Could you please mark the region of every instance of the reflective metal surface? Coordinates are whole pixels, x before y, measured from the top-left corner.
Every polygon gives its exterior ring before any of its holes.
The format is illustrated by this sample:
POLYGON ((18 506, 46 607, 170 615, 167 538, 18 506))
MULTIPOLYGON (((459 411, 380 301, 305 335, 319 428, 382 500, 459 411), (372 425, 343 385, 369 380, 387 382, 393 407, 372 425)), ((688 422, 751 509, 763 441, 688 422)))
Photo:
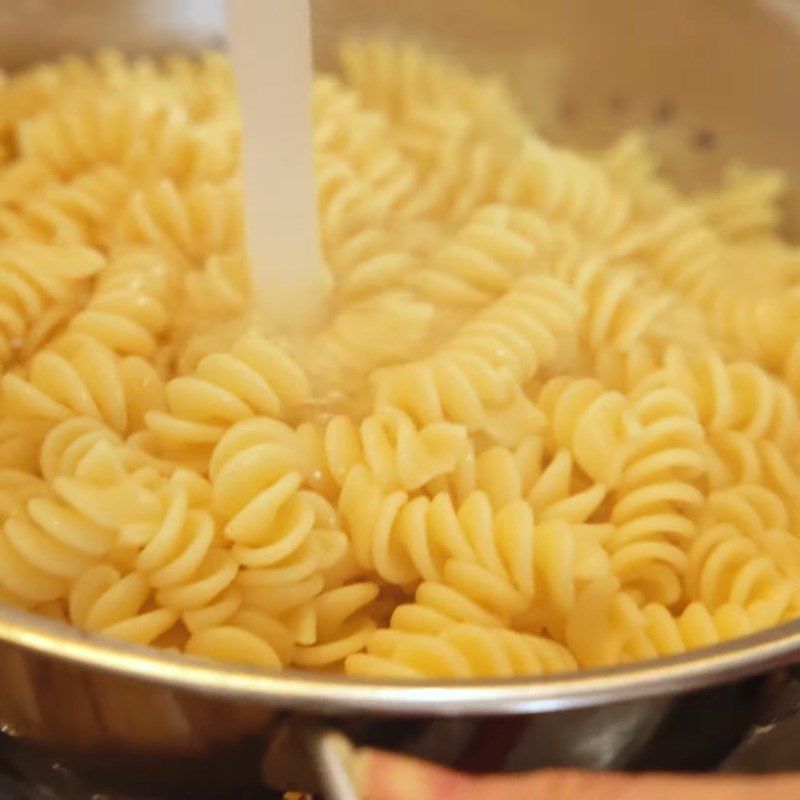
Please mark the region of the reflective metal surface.
MULTIPOLYGON (((737 643, 676 659, 542 680, 418 686, 366 683, 306 674, 269 675, 206 664, 93 639, 41 620, 0 608, 0 725, 8 738, 1 748, 21 764, 42 761, 106 787, 163 796, 178 791, 200 797, 254 787, 263 779, 282 788, 304 788, 310 781, 308 764, 292 727, 299 713, 343 729, 357 741, 393 747, 463 768, 520 770, 541 766, 581 766, 593 768, 711 768, 730 754, 800 659, 800 623, 737 643)), ((377 30, 412 34, 452 48, 477 65, 505 71, 545 131, 578 144, 597 144, 635 124, 654 130, 670 168, 684 181, 703 181, 731 154, 782 167, 794 178, 799 177, 800 53, 796 23, 797 4, 789 0, 749 1, 673 0, 668 3, 642 3, 636 0, 384 0, 315 0, 319 64, 332 66, 334 46, 342 32, 377 30)), ((224 38, 221 4, 202 0, 21 0, 0 5, 0 53, 11 67, 65 51, 113 44, 134 52, 215 46, 224 38)))

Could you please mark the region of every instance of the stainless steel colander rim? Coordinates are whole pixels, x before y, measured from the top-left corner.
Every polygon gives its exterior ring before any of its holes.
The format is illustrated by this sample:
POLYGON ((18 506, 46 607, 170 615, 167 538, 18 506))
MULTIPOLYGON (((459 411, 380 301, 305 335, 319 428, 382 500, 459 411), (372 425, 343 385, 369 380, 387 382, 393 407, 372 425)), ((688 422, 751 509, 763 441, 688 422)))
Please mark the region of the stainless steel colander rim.
POLYGON ((31 652, 99 672, 106 672, 193 693, 267 705, 273 708, 331 714, 361 714, 447 716, 458 715, 487 716, 551 712, 661 696, 674 695, 757 675, 800 661, 800 620, 741 639, 679 656, 635 663, 615 668, 586 670, 547 677, 426 683, 364 680, 310 672, 289 671, 273 673, 204 661, 86 634, 69 626, 10 608, 0 608, 0 641, 31 652))

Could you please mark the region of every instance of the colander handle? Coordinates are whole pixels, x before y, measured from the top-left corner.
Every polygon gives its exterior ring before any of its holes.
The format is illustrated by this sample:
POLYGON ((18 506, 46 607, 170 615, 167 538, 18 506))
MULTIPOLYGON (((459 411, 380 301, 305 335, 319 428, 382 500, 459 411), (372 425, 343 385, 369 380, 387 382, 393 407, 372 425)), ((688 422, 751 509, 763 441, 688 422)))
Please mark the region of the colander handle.
POLYGON ((355 749, 351 741, 341 732, 321 726, 313 722, 305 721, 299 725, 299 732, 305 743, 306 748, 314 769, 325 800, 361 800, 352 770, 355 749))

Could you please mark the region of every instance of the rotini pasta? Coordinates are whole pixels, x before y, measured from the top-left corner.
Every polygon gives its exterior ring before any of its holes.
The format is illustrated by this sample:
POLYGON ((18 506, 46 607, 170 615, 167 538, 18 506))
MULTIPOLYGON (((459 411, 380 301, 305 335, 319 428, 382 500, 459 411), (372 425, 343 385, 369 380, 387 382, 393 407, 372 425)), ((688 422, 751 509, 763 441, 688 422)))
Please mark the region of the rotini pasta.
POLYGON ((96 340, 87 337, 69 341, 64 351, 57 349, 41 350, 21 374, 9 373, 2 378, 2 395, 6 412, 19 418, 43 420, 55 424, 76 416, 91 417, 105 422, 121 433, 132 432, 144 426, 144 415, 164 406, 164 386, 151 363, 137 357, 120 358, 96 340))
POLYGON ((217 184, 208 182, 193 184, 183 189, 166 178, 137 191, 131 198, 126 208, 121 214, 110 238, 112 246, 136 244, 152 247, 181 262, 191 266, 202 264, 207 258, 241 251, 243 239, 242 206, 241 191, 232 183, 217 184))
POLYGON ((236 342, 229 351, 210 354, 200 361, 193 375, 176 377, 165 386, 166 410, 152 410, 146 417, 147 426, 160 439, 169 444, 213 446, 235 422, 259 415, 281 415, 307 399, 310 389, 305 373, 284 350, 266 338, 248 335, 236 342))
POLYGON ((725 183, 721 190, 709 194, 699 199, 699 205, 705 219, 724 237, 731 240, 738 240, 767 236, 775 233, 780 223, 781 216, 780 201, 787 188, 785 175, 772 171, 752 171, 735 166, 727 171, 725 183))
POLYGON ((155 255, 142 252, 127 255, 107 266, 97 283, 93 296, 84 308, 72 318, 67 329, 69 333, 81 334, 101 343, 120 355, 153 357, 168 326, 168 305, 170 297, 176 290, 177 274, 174 266, 155 255))
POLYGON ((33 192, 21 201, 18 208, 0 208, 0 230, 7 238, 28 239, 45 244, 55 242, 65 245, 72 244, 83 244, 95 247, 102 247, 106 241, 105 230, 124 202, 130 187, 125 175, 116 168, 108 165, 101 165, 91 171, 79 174, 75 179, 63 184, 47 185, 40 191, 33 192))
POLYGON ((375 370, 394 364, 421 350, 428 334, 433 316, 433 307, 405 293, 388 293, 353 304, 340 314, 324 329, 311 339, 298 358, 307 373, 317 395, 323 402, 327 396, 334 407, 341 396, 362 385, 375 370))
POLYGON ((90 569, 76 579, 69 593, 69 618, 72 624, 85 631, 141 645, 151 644, 172 628, 178 618, 176 613, 164 608, 148 608, 150 588, 145 577, 136 571, 124 576, 111 565, 101 564, 90 569))
POLYGON ((432 257, 430 266, 409 279, 416 290, 436 304, 481 309, 510 289, 516 279, 528 270, 532 270, 538 251, 534 245, 509 227, 504 219, 488 219, 484 210, 465 226, 432 257))
POLYGON ((619 192, 599 167, 575 154, 554 147, 541 140, 528 137, 519 162, 507 174, 500 192, 500 199, 505 203, 528 207, 571 224, 598 242, 612 242, 625 232, 631 216, 631 201, 624 193, 619 192))
POLYGON ((75 306, 80 292, 85 286, 85 281, 103 268, 103 259, 99 253, 80 247, 50 246, 31 241, 9 241, 0 246, 0 362, 7 363, 31 329, 53 309, 75 306))
POLYGON ((766 370, 754 363, 740 361, 729 363, 716 353, 692 354, 679 347, 672 347, 667 351, 663 367, 644 379, 642 386, 652 387, 661 386, 676 388, 690 397, 697 409, 700 422, 711 429, 736 430, 753 439, 768 439, 781 446, 787 446, 797 434, 798 401, 786 385, 772 377, 766 370))
POLYGON ((565 648, 547 639, 512 632, 466 625, 456 625, 439 635, 405 634, 387 630, 377 632, 368 643, 368 654, 349 656, 345 667, 349 675, 365 677, 387 676, 396 679, 436 678, 441 679, 465 679, 478 676, 505 677, 551 674, 576 669, 576 662, 565 648))
POLYGON ((641 588, 646 583, 645 595, 667 606, 678 602, 683 594, 680 577, 686 567, 686 558, 681 545, 691 540, 697 530, 691 512, 703 507, 704 495, 692 482, 703 474, 703 431, 692 403, 687 397, 673 390, 657 389, 637 399, 632 411, 641 425, 641 431, 633 440, 620 483, 613 495, 610 518, 616 529, 609 541, 612 570, 626 588, 641 588))
POLYGON ((638 422, 631 412, 630 399, 618 392, 605 390, 599 382, 589 379, 555 378, 547 383, 540 392, 537 405, 548 421, 548 435, 554 447, 565 447, 572 452, 578 464, 592 479, 608 488, 616 488, 622 477, 622 472, 630 454, 632 438, 639 428, 638 422))
POLYGON ((383 407, 367 418, 357 427, 349 417, 336 417, 322 427, 309 424, 298 427, 299 444, 306 459, 305 472, 312 486, 333 499, 344 485, 351 470, 359 464, 364 464, 385 489, 416 490, 454 469, 459 459, 467 450, 467 437, 463 428, 449 423, 435 423, 418 429, 406 414, 392 407, 383 407))
POLYGON ((36 67, 0 80, 0 601, 97 635, 269 671, 291 667, 413 680, 544 675, 681 653, 800 618, 800 249, 781 238, 782 174, 736 165, 717 189, 689 195, 662 174, 658 155, 643 134, 629 133, 607 151, 575 151, 548 142, 529 124, 505 84, 414 43, 352 39, 341 48, 341 73, 317 76, 311 97, 319 236, 330 300, 308 332, 277 331, 262 304, 245 250, 239 117, 232 68, 222 53, 131 61, 113 50, 36 67))
POLYGON ((767 626, 760 618, 758 614, 734 604, 725 605, 712 613, 702 603, 692 603, 678 616, 672 615, 665 607, 654 604, 643 609, 644 624, 625 646, 625 659, 630 660, 676 655, 691 649, 706 647, 757 632, 767 626))
POLYGON ((232 585, 239 571, 239 566, 233 554, 218 546, 219 534, 214 516, 205 508, 193 508, 189 491, 176 473, 160 500, 162 507, 160 513, 151 520, 129 524, 122 528, 117 546, 121 548, 135 548, 137 554, 134 564, 136 571, 146 577, 155 594, 155 598, 159 606, 179 613, 208 608, 232 585))
POLYGON ((502 440, 518 440, 521 435, 539 427, 539 417, 519 393, 519 388, 533 377, 540 368, 557 357, 560 337, 569 333, 577 323, 580 305, 574 294, 566 287, 548 278, 537 277, 521 280, 513 290, 461 328, 427 360, 380 372, 376 375, 377 405, 396 405, 421 423, 447 420, 465 425, 472 430, 481 430, 502 440))
POLYGON ((114 549, 122 525, 144 519, 157 511, 156 499, 128 473, 114 449, 106 442, 98 442, 82 459, 73 476, 58 476, 53 483, 55 494, 32 498, 7 519, 0 535, 0 586, 19 603, 27 606, 65 597, 70 582, 97 564, 114 549))
MULTIPOLYGON (((759 608, 764 626, 773 625, 784 619, 789 607, 797 604, 796 591, 772 560, 769 550, 764 550, 750 538, 742 535, 731 525, 717 525, 706 530, 694 541, 689 549, 685 581, 688 598, 701 601, 706 608, 714 611, 730 603, 739 608, 759 608)), ((778 542, 778 558, 794 557, 793 574, 797 573, 797 547, 790 546, 795 542, 778 542)))

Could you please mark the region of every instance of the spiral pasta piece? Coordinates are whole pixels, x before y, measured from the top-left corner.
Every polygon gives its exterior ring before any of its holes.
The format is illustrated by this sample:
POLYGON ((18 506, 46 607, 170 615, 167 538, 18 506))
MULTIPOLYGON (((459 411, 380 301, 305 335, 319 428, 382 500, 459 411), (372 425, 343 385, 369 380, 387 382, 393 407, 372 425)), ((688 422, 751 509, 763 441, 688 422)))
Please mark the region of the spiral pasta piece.
POLYGON ((691 512, 702 507, 705 498, 693 482, 704 470, 704 434, 692 402, 680 392, 669 389, 657 389, 638 397, 632 411, 642 428, 633 439, 620 484, 614 492, 610 520, 617 528, 609 541, 612 569, 626 588, 637 588, 650 598, 668 606, 678 601, 682 595, 681 576, 687 562, 682 546, 694 536, 696 528, 691 512))
POLYGON ((777 542, 773 537, 773 554, 752 539, 740 534, 733 525, 719 524, 707 529, 694 541, 689 549, 685 581, 687 598, 701 601, 709 610, 714 611, 729 603, 742 608, 759 608, 764 627, 780 623, 791 603, 796 608, 798 590, 784 577, 771 556, 795 563, 793 571, 796 576, 800 549, 789 536, 782 537, 777 542))
POLYGON ((448 423, 433 423, 419 429, 408 416, 398 409, 387 406, 370 415, 358 426, 348 417, 338 416, 324 425, 304 424, 298 430, 298 438, 307 462, 305 471, 312 486, 330 498, 334 498, 345 483, 350 472, 357 464, 364 464, 385 489, 416 490, 454 468, 458 460, 467 451, 467 433, 462 427, 448 423))
POLYGON ((573 331, 583 309, 575 294, 559 282, 538 276, 521 279, 509 293, 490 308, 462 327, 439 351, 444 358, 476 357, 496 370, 508 374, 521 385, 531 379, 541 367, 555 360, 559 349, 559 338, 567 336, 573 331))
POLYGON ((145 519, 157 509, 157 499, 127 472, 114 449, 107 442, 98 442, 84 457, 74 475, 57 477, 52 485, 56 494, 32 498, 6 521, 0 534, 0 586, 20 604, 28 606, 65 597, 70 583, 111 553, 116 544, 119 529, 125 524, 145 519))
POLYGON ((598 163, 610 178, 613 184, 626 190, 630 193, 633 210, 636 217, 651 218, 653 214, 673 208, 680 200, 677 189, 659 174, 660 160, 649 139, 641 131, 633 131, 622 135, 614 145, 601 155, 598 163))
POLYGON ((317 642, 309 646, 297 646, 293 660, 298 666, 317 669, 334 667, 341 664, 345 659, 364 650, 376 628, 376 623, 365 610, 378 596, 379 588, 375 583, 363 582, 333 589, 322 594, 312 601, 317 624, 317 642))
MULTIPOLYGON (((577 289, 588 310, 584 331, 585 340, 591 350, 595 351, 605 345, 626 352, 643 340, 657 340, 663 327, 668 327, 671 341, 689 334, 686 330, 676 329, 672 316, 679 304, 678 298, 665 292, 660 286, 648 285, 637 269, 601 256, 579 259, 571 264, 566 260, 555 266, 553 274, 577 289)), ((702 330, 698 330, 697 337, 702 338, 702 330)))
POLYGON ((548 278, 533 277, 521 280, 511 292, 463 327, 429 359, 377 373, 376 380, 377 405, 396 405, 422 424, 440 421, 451 421, 466 425, 471 430, 482 429, 506 441, 514 441, 539 426, 536 415, 519 394, 519 386, 533 377, 540 368, 557 357, 560 337, 574 330, 581 309, 572 291, 548 278), (515 423, 512 430, 504 430, 509 421, 515 423))
POLYGON ((469 562, 475 562, 476 569, 497 587, 507 584, 516 587, 504 594, 518 595, 524 608, 524 597, 533 593, 533 513, 525 503, 513 504, 494 513, 488 498, 480 493, 473 493, 457 510, 448 494, 439 495, 431 500, 424 497, 409 498, 405 492, 385 490, 374 474, 364 467, 357 466, 348 474, 339 501, 339 509, 345 529, 351 538, 356 559, 363 568, 376 571, 386 582, 402 586, 419 579, 440 580, 448 570, 448 559, 455 558, 458 563, 449 563, 450 572, 470 570, 469 562))
POLYGON ((515 234, 535 248, 537 267, 573 288, 587 309, 581 327, 582 337, 592 354, 606 346, 626 354, 646 338, 652 346, 665 339, 672 341, 684 338, 688 341, 706 341, 707 337, 700 314, 692 316, 677 295, 666 291, 660 283, 642 271, 640 264, 624 259, 625 247, 593 249, 581 237, 572 225, 551 219, 526 209, 495 206, 481 210, 475 217, 481 221, 492 222, 506 232, 515 234))
POLYGON ((775 171, 751 171, 740 168, 728 169, 722 188, 699 198, 698 205, 705 220, 726 239, 736 241, 766 236, 775 232, 779 226, 781 215, 779 204, 787 189, 785 176, 775 171))
POLYGON ((170 444, 212 446, 219 441, 228 429, 239 421, 263 414, 269 416, 282 414, 306 400, 310 391, 307 379, 303 371, 286 352, 264 337, 247 335, 236 342, 228 352, 212 353, 201 360, 193 375, 174 378, 165 386, 167 410, 150 412, 147 416, 147 426, 160 439, 170 444))
POLYGON ((196 266, 213 256, 242 251, 243 241, 241 195, 239 189, 229 184, 197 183, 184 189, 165 179, 134 193, 120 218, 112 236, 112 243, 137 244, 159 250, 185 264, 196 266))
POLYGON ((143 428, 145 413, 164 405, 162 381, 150 363, 138 357, 120 358, 103 345, 89 338, 82 338, 65 346, 64 353, 57 349, 44 350, 37 354, 23 374, 10 373, 4 376, 1 383, 6 413, 22 419, 36 419, 56 424, 76 415, 102 420, 120 433, 131 432, 143 428))
POLYGON ((291 663, 293 648, 291 637, 283 625, 266 614, 256 611, 245 609, 238 612, 224 625, 202 629, 192 634, 185 645, 184 652, 192 657, 271 670, 281 669, 291 663))
POLYGON ((502 219, 487 219, 486 211, 482 211, 432 255, 430 266, 410 278, 411 285, 425 297, 439 305, 446 305, 461 308, 482 308, 510 289, 518 278, 532 268, 538 253, 536 247, 524 237, 515 231, 502 219))
POLYGON ((388 293, 351 304, 303 348, 298 360, 308 375, 317 395, 321 398, 330 397, 333 403, 365 383, 369 376, 376 370, 406 359, 423 348, 434 314, 431 306, 400 292, 388 293))
POLYGON ((678 347, 672 347, 667 351, 663 368, 646 378, 642 385, 672 387, 686 393, 696 406, 701 424, 712 430, 737 430, 752 439, 768 439, 785 448, 796 437, 800 428, 797 400, 788 388, 756 364, 745 362, 726 363, 721 357, 712 353, 693 355, 678 347))
POLYGON ((383 115, 362 107, 358 95, 333 76, 325 76, 315 80, 312 102, 315 117, 314 136, 314 148, 318 156, 330 153, 347 161, 367 183, 374 203, 381 208, 383 214, 401 214, 417 183, 417 173, 412 163, 407 160, 392 141, 391 129, 383 115))
POLYGON ((225 179, 235 175, 238 165, 234 125, 218 124, 211 126, 190 122, 188 112, 178 105, 155 101, 152 93, 133 102, 129 96, 121 100, 103 93, 96 95, 88 94, 66 112, 63 108, 42 113, 20 125, 19 140, 21 152, 25 157, 41 161, 64 178, 76 176, 100 165, 113 165, 138 176, 168 177, 181 182, 225 179))
POLYGON ((103 442, 116 450, 117 455, 123 455, 123 441, 120 435, 114 430, 96 419, 88 417, 73 417, 53 427, 42 442, 39 455, 39 468, 44 479, 51 484, 59 475, 74 476, 83 460, 96 445, 103 442))
MULTIPOLYGON (((385 292, 396 304, 398 299, 405 299, 405 290, 411 282, 411 276, 420 269, 422 251, 426 246, 429 238, 436 235, 435 230, 427 229, 423 224, 416 228, 414 221, 397 223, 399 243, 383 228, 375 227, 356 231, 336 248, 329 248, 327 252, 330 267, 337 279, 340 297, 359 308, 369 308, 369 299, 379 303, 385 292), (391 293, 389 289, 394 289, 396 294, 391 293)), ((424 305, 415 298, 419 306, 424 305)))
POLYGON ((614 187, 600 168, 577 155, 551 146, 539 139, 528 138, 519 162, 514 170, 509 172, 500 193, 500 199, 505 203, 530 207, 555 218, 571 223, 579 230, 600 241, 612 241, 621 235, 630 221, 631 207, 629 198, 614 187))
POLYGON ((680 654, 691 650, 714 645, 754 633, 762 629, 764 625, 758 614, 735 604, 726 604, 712 613, 701 603, 692 603, 678 616, 673 615, 665 607, 655 604, 645 607, 642 612, 645 619, 644 626, 634 635, 626 646, 626 660, 639 660, 680 654))
POLYGON ((45 111, 20 125, 19 144, 21 152, 27 157, 42 161, 63 177, 69 178, 99 164, 124 164, 137 147, 146 146, 144 140, 151 138, 153 131, 165 115, 164 109, 155 104, 123 102, 102 96, 94 97, 88 95, 67 113, 63 110, 45 111))
POLYGON ((241 568, 234 585, 244 593, 245 605, 286 623, 298 641, 313 645, 317 639, 315 609, 308 605, 325 587, 325 573, 347 554, 347 539, 338 528, 337 515, 324 499, 302 488, 299 452, 281 438, 285 432, 269 420, 235 426, 220 442, 215 450, 210 467, 213 509, 222 526, 223 539, 234 561, 241 568))
POLYGON ((212 459, 210 470, 212 480, 214 509, 224 524, 223 535, 235 544, 231 552, 242 566, 258 568, 271 566, 296 553, 314 531, 315 513, 307 497, 300 492, 302 482, 297 453, 282 445, 261 440, 250 431, 245 435, 235 428, 219 444, 212 459))
POLYGON ((490 629, 467 625, 456 625, 438 635, 409 634, 392 630, 382 630, 375 633, 369 642, 367 654, 351 655, 346 662, 346 673, 352 676, 409 680, 436 679, 465 679, 481 677, 508 677, 528 675, 544 675, 574 670, 577 665, 567 650, 557 643, 544 638, 525 635, 506 630, 490 629))
MULTIPOLYGON (((363 568, 376 570, 383 579, 398 585, 411 583, 420 576, 420 568, 414 562, 414 557, 406 543, 407 536, 413 536, 413 529, 419 530, 416 538, 423 537, 419 546, 428 563, 424 567, 434 569, 427 538, 437 538, 437 527, 430 532, 426 523, 426 510, 434 504, 425 498, 418 498, 409 508, 410 498, 406 492, 384 488, 377 476, 364 465, 357 465, 348 472, 338 503, 343 523, 352 541, 356 559, 363 568), (404 523, 412 525, 412 533, 404 534, 404 523), (419 509, 415 518, 415 509, 419 509)), ((463 535, 456 524, 456 540, 449 546, 456 547, 462 543, 463 535)), ((450 521, 455 514, 454 509, 445 507, 441 509, 450 521)), ((440 535, 445 537, 450 529, 449 524, 440 535)), ((461 552, 469 552, 468 546, 461 552)))
POLYGON ((175 475, 161 497, 162 511, 154 519, 125 526, 120 532, 119 547, 135 547, 138 552, 134 562, 135 570, 144 575, 155 593, 155 599, 159 606, 181 613, 203 609, 214 604, 233 583, 240 569, 233 555, 218 546, 219 537, 215 519, 206 508, 194 508, 187 487, 181 484, 180 475, 175 475))
POLYGON ((588 523, 607 496, 607 489, 603 485, 591 482, 577 466, 570 452, 561 448, 550 458, 542 436, 531 436, 522 441, 516 448, 493 446, 477 452, 474 445, 467 448, 452 470, 429 483, 427 488, 430 493, 446 491, 458 502, 462 502, 471 492, 479 491, 486 494, 495 509, 524 498, 532 507, 538 521, 557 519, 576 524, 588 523))
POLYGON ((86 280, 100 271, 105 263, 100 254, 86 248, 40 244, 30 241, 9 241, 0 246, 0 362, 5 363, 11 358, 14 348, 39 320, 54 309, 71 306, 86 280))
POLYGON ((401 123, 416 115, 431 110, 445 110, 471 122, 477 137, 489 137, 506 145, 520 138, 525 126, 514 101, 503 84, 495 79, 476 80, 475 76, 456 62, 413 43, 397 43, 382 39, 365 40, 349 39, 340 47, 340 56, 346 81, 357 91, 365 106, 379 110, 391 119, 401 123))
POLYGON ((612 576, 591 583, 582 592, 566 617, 564 641, 580 666, 586 668, 618 665, 633 660, 627 649, 632 639, 642 632, 646 623, 646 617, 632 596, 622 590, 618 580, 612 576))
POLYGON ((67 329, 69 333, 87 336, 120 355, 153 356, 169 324, 169 302, 174 291, 177 276, 175 267, 161 257, 144 252, 125 255, 109 265, 100 277, 92 297, 84 309, 73 317, 67 329))
POLYGON ((789 510, 779 495, 760 485, 744 484, 715 492, 709 496, 707 504, 707 514, 710 519, 716 522, 730 523, 744 534, 753 537, 767 529, 788 530, 790 526, 789 510))
POLYGON ((104 232, 126 199, 129 191, 129 183, 125 175, 115 167, 103 165, 78 175, 68 183, 49 185, 21 199, 18 207, 3 207, 0 211, 0 232, 9 238, 27 239, 44 243, 56 242, 62 245, 88 245, 92 247, 102 247, 105 242, 104 232))
POLYGON ((384 580, 402 585, 420 577, 425 581, 417 592, 414 606, 401 606, 395 614, 406 620, 421 616, 425 626, 435 623, 438 630, 455 620, 484 625, 508 625, 511 619, 526 612, 535 601, 563 611, 573 603, 578 586, 609 573, 608 559, 600 545, 605 531, 554 520, 536 525, 531 507, 520 499, 494 511, 487 495, 475 491, 457 508, 448 494, 439 494, 432 500, 418 497, 410 500, 403 493, 382 494, 364 471, 354 470, 350 475, 339 502, 344 524, 352 536, 356 558, 365 569, 375 569, 384 580), (372 542, 367 534, 374 531, 372 542))
POLYGON ((630 454, 632 435, 639 429, 627 398, 619 392, 608 391, 598 382, 591 379, 576 379, 563 377, 551 380, 542 389, 539 395, 537 405, 547 418, 548 434, 556 447, 564 447, 572 453, 578 465, 594 480, 610 489, 618 485, 630 454))
POLYGON ((759 484, 779 494, 788 502, 794 502, 800 499, 800 480, 793 467, 790 459, 775 443, 768 440, 754 440, 737 431, 721 430, 707 434, 708 482, 711 491, 717 491, 744 484, 759 484))
POLYGON ((790 291, 797 281, 798 267, 797 253, 782 244, 756 240, 731 246, 705 222, 699 210, 683 204, 664 215, 656 222, 633 234, 626 246, 626 251, 650 264, 663 281, 679 293, 706 317, 708 329, 736 356, 755 360, 772 369, 778 369, 786 357, 797 334, 797 301, 790 291), (754 272, 751 265, 756 258, 760 269, 754 272))
POLYGON ((124 575, 110 565, 98 565, 89 569, 76 580, 69 593, 69 619, 72 624, 84 631, 135 644, 148 645, 169 631, 178 620, 177 613, 167 609, 150 607, 150 588, 145 577, 137 572, 124 575))
POLYGON ((628 252, 635 257, 642 258, 661 279, 693 303, 699 304, 711 298, 718 277, 716 273, 721 252, 721 243, 712 229, 705 223, 697 209, 681 205, 670 209, 631 234, 631 241, 626 243, 628 252))
POLYGON ((412 218, 438 218, 452 225, 465 224, 485 205, 497 202, 505 176, 514 168, 513 154, 520 149, 516 146, 498 148, 476 136, 470 124, 460 114, 440 109, 414 114, 411 128, 401 137, 404 145, 411 149, 422 166, 418 185, 411 199, 406 203, 405 214, 412 218))
POLYGON ((358 175, 353 166, 338 154, 317 154, 314 161, 321 237, 324 250, 330 262, 335 266, 345 260, 342 252, 352 247, 352 243, 366 230, 384 227, 387 221, 388 209, 372 202, 368 184, 358 175))

